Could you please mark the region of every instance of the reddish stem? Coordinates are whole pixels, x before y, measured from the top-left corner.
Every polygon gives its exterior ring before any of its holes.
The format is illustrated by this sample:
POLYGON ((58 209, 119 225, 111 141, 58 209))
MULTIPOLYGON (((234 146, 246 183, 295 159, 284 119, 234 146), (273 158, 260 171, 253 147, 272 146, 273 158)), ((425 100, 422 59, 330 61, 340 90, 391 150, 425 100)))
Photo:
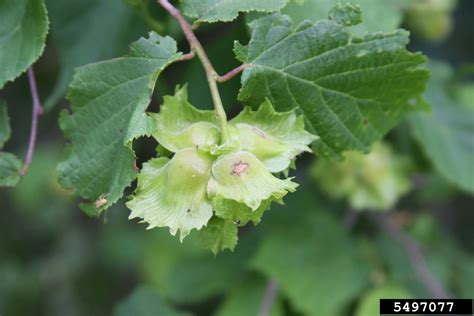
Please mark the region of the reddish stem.
POLYGON ((182 55, 180 59, 178 60, 183 61, 190 60, 194 58, 195 57, 195 53, 192 49, 189 53, 182 55))
POLYGON ((247 64, 243 64, 238 67, 234 69, 226 74, 222 76, 216 76, 216 80, 220 83, 227 81, 231 79, 235 76, 242 72, 247 66, 247 64))
POLYGON ((31 128, 28 149, 25 157, 23 166, 20 172, 22 176, 26 174, 31 163, 35 147, 37 137, 38 121, 39 117, 43 112, 38 93, 33 66, 31 66, 27 71, 30 90, 32 98, 32 113, 31 128))

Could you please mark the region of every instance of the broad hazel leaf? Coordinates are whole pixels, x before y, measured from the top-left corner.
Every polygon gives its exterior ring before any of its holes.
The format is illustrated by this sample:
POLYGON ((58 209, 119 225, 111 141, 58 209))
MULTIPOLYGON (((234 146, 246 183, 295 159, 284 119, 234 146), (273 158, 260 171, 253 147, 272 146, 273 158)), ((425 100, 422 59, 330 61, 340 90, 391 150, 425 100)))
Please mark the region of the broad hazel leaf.
POLYGON ((14 155, 10 153, 4 152, 0 152, 0 186, 13 187, 19 182, 20 178, 20 170, 22 166, 22 162, 14 155))
POLYGON ((6 82, 13 80, 26 70, 32 64, 40 57, 45 46, 45 42, 48 31, 48 18, 46 9, 43 0, 0 0, 0 90, 6 82))
POLYGON ((447 180, 467 192, 474 193, 474 166, 473 162, 474 144, 474 109, 470 107, 461 100, 456 99, 447 89, 453 86, 452 78, 454 73, 447 64, 433 62, 429 64, 433 74, 426 94, 426 98, 432 106, 432 113, 414 113, 410 118, 411 129, 415 138, 435 169, 447 180))
POLYGON ((303 152, 312 152, 308 145, 318 138, 304 130, 304 120, 303 116, 296 116, 295 111, 283 112, 275 112, 270 102, 266 100, 257 111, 252 111, 250 107, 246 107, 240 114, 231 121, 237 128, 239 137, 243 150, 251 152, 253 154, 266 165, 270 172, 274 173, 283 171, 289 168, 291 162, 295 157, 303 152))
POLYGON ((285 207, 274 213, 269 224, 265 226, 265 231, 250 262, 250 267, 261 273, 267 278, 275 280, 286 297, 291 300, 294 310, 301 315, 325 316, 342 315, 347 315, 347 307, 356 301, 362 291, 370 285, 370 276, 371 268, 356 238, 348 233, 333 212, 317 207, 322 203, 314 198, 314 194, 311 190, 305 191, 304 187, 287 199, 285 207))
POLYGON ((2 152, 1 150, 3 146, 8 140, 10 137, 11 132, 7 110, 6 103, 0 98, 0 186, 6 186, 10 187, 14 186, 19 182, 20 178, 20 170, 22 166, 22 162, 14 155, 10 153, 2 152))
POLYGON ((277 178, 270 173, 266 167, 256 156, 249 152, 245 151, 239 151, 220 156, 214 163, 212 167, 212 177, 209 183, 208 190, 211 197, 220 196, 226 199, 233 200, 239 203, 243 203, 254 211, 259 208, 262 202, 270 198, 281 199, 289 192, 295 192, 297 184, 288 179, 282 180, 277 178))
POLYGON ((138 177, 138 184, 136 192, 132 199, 125 204, 132 210, 129 218, 142 218, 144 222, 149 224, 148 229, 156 227, 169 227, 173 236, 179 229, 181 241, 193 228, 200 229, 212 218, 212 204, 207 195, 207 185, 210 178, 212 158, 208 153, 190 147, 177 152, 172 159, 162 158, 153 159, 144 165, 138 177))
POLYGON ((231 21, 238 17, 239 12, 247 12, 251 11, 266 12, 273 12, 278 11, 284 7, 288 2, 290 0, 212 0, 183 0, 183 10, 186 15, 193 18, 197 18, 197 22, 208 22, 231 21))
MULTIPOLYGON (((351 30, 357 34, 363 35, 368 32, 389 32, 401 26, 404 14, 404 6, 409 2, 414 2, 410 0, 405 1, 401 0, 358 0, 356 1, 349 1, 361 9, 363 23, 351 26, 351 30)), ((281 12, 286 15, 290 16, 295 24, 308 20, 315 22, 328 17, 328 12, 340 3, 346 3, 346 1, 334 0, 305 0, 300 2, 294 1, 289 3, 281 12)), ((333 14, 329 17, 335 17, 333 14)))
POLYGON ((1 99, 0 100, 0 150, 8 140, 10 137, 11 131, 9 122, 9 118, 8 116, 6 103, 1 99))
MULTIPOLYGON (((268 98, 277 111, 284 111, 297 108, 302 112, 309 123, 308 129, 320 137, 315 143, 315 150, 317 154, 327 157, 341 158, 342 151, 351 150, 368 151, 373 142, 383 137, 404 115, 417 107, 430 72, 418 66, 427 60, 420 54, 409 53, 405 48, 408 41, 408 32, 400 30, 389 33, 376 33, 358 37, 351 33, 349 28, 330 20, 324 20, 313 24, 307 21, 293 29, 289 17, 278 14, 272 14, 251 22, 252 36, 248 45, 247 66, 242 76, 242 87, 239 94, 239 99, 255 108, 268 98)), ((239 59, 243 59, 243 50, 239 49, 239 59)))
POLYGON ((156 123, 156 132, 152 134, 163 147, 172 152, 176 152, 184 148, 197 147, 201 149, 209 151, 211 147, 219 143, 220 139, 219 123, 213 111, 207 111, 199 110, 194 107, 188 102, 187 93, 187 87, 177 90, 175 96, 164 96, 164 102, 160 109, 160 114, 151 114, 156 123))
POLYGON ((201 244, 212 251, 216 255, 220 252, 226 249, 233 251, 238 241, 238 230, 237 226, 233 222, 222 219, 217 217, 213 217, 202 230, 199 231, 199 237, 201 244))
POLYGON ((338 3, 330 10, 328 15, 329 19, 334 21, 339 24, 347 26, 351 26, 356 25, 362 23, 362 13, 359 6, 354 6, 348 3, 343 5, 338 3))
POLYGON ((243 63, 246 63, 247 61, 248 51, 248 47, 243 45, 237 41, 234 41, 234 46, 233 51, 237 59, 243 63))
POLYGON ((130 52, 127 56, 84 66, 77 69, 70 87, 68 97, 72 105, 72 115, 63 112, 60 121, 60 125, 66 137, 70 140, 69 155, 59 166, 59 180, 64 187, 71 189, 78 195, 87 200, 99 202, 94 204, 97 214, 114 203, 122 196, 124 188, 136 178, 135 156, 131 146, 132 140, 140 135, 153 134, 155 127, 154 121, 144 113, 149 103, 157 77, 164 68, 181 56, 177 51, 176 43, 171 37, 163 37, 151 32, 149 38, 142 38, 130 46, 130 52))

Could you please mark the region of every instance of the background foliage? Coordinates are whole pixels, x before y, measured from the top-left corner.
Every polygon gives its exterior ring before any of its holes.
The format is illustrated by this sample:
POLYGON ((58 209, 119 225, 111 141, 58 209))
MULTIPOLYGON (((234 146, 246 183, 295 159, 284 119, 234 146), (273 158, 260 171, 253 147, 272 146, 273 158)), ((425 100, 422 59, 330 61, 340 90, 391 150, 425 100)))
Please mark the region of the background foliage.
MULTIPOLYGON (((369 31, 389 31, 401 25, 411 31, 410 51, 421 51, 430 58, 429 67, 432 74, 425 96, 432 109, 432 115, 422 112, 411 115, 388 135, 381 146, 376 145, 371 155, 350 157, 342 164, 305 154, 297 163, 296 179, 301 188, 285 199, 285 205, 273 207, 258 226, 248 225, 239 231, 239 243, 234 252, 226 251, 216 256, 201 247, 199 240, 191 235, 183 245, 165 229, 145 230, 143 226, 127 220, 129 212, 121 202, 112 207, 101 220, 85 216, 57 182, 56 166, 63 158, 64 140, 58 125, 59 111, 69 106, 64 97, 75 66, 125 55, 129 44, 150 30, 174 36, 181 51, 189 49, 177 25, 152 0, 46 0, 50 29, 44 53, 35 65, 38 83, 46 113, 41 117, 38 146, 30 170, 15 188, 0 189, 0 314, 7 316, 24 315, 257 315, 269 280, 279 284, 271 315, 342 315, 373 316, 380 297, 430 297, 434 294, 421 280, 404 248, 377 219, 381 210, 390 209, 388 220, 421 245, 429 269, 447 292, 456 297, 474 297, 474 215, 472 211, 474 184, 474 87, 472 82, 473 42, 473 1, 437 1, 353 0, 361 6, 365 23, 355 27, 359 35, 369 31), (377 147, 388 148, 389 155, 378 152, 377 147)), ((26 76, 22 75, 0 91, 7 104, 12 132, 6 129, 4 107, 0 102, 0 150, 21 156, 25 152, 29 129, 30 105, 26 76)), ((202 24, 197 33, 219 73, 224 73, 239 64, 232 53, 235 40, 247 44, 251 31, 246 24, 259 14, 243 13, 230 24, 202 24)), ((190 103, 209 110, 212 103, 202 68, 197 59, 167 68, 158 80, 152 96, 151 110, 157 112, 163 95, 172 93, 176 85, 187 81, 190 103)), ((321 20, 337 1, 329 0, 290 1, 282 11, 292 17, 296 26, 303 19, 321 20)), ((219 87, 230 118, 242 109, 238 101, 239 79, 234 79, 219 87)), ((134 150, 143 162, 154 156, 156 142, 146 137, 134 144, 134 150)), ((27 32, 34 54, 24 57, 31 62, 40 56, 41 47, 33 39, 41 39, 46 27, 27 32)), ((14 21, 1 18, 12 1, 0 0, 0 39, 14 21)), ((14 170, 21 168, 18 159, 9 154, 8 160, 14 170)), ((203 19, 231 19, 215 16, 194 12, 203 19)), ((1 40, 0 52, 15 44, 1 40)), ((141 91, 140 98, 150 98, 151 90, 141 91)), ((185 0, 184 6, 205 1, 185 0)), ((275 7, 285 6, 286 1, 274 1, 275 7)), ((0 53, 0 59, 13 57, 0 53)), ((6 82, 0 74, 0 87, 6 82)), ((24 4, 41 2, 24 0, 24 4)))

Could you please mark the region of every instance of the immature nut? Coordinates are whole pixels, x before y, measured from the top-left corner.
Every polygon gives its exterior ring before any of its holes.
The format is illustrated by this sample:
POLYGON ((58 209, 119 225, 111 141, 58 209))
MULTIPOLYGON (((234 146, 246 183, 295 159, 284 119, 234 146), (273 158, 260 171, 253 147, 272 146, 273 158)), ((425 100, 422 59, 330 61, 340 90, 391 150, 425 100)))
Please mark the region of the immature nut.
POLYGON ((212 158, 208 153, 191 148, 187 148, 179 151, 170 159, 162 157, 153 159, 145 164, 138 177, 137 195, 126 204, 132 211, 129 218, 141 218, 149 224, 149 228, 169 226, 171 235, 176 234, 179 229, 181 239, 188 235, 192 229, 200 229, 207 223, 212 216, 212 206, 207 194, 207 185, 209 181, 212 162, 212 158))
POLYGON ((212 181, 214 182, 212 186, 216 196, 221 196, 226 199, 233 200, 244 204, 255 211, 261 205, 262 201, 272 198, 280 199, 289 192, 293 192, 298 185, 289 179, 282 180, 272 175, 265 165, 254 155, 247 151, 239 151, 219 156, 212 166, 212 181))
POLYGON ((372 151, 368 154, 364 154, 356 152, 350 152, 346 153, 345 161, 340 162, 336 162, 324 159, 317 160, 313 170, 313 174, 324 191, 334 198, 346 198, 353 209, 360 210, 368 209, 389 210, 393 207, 400 197, 409 191, 411 186, 408 175, 408 171, 410 166, 409 162, 402 156, 395 155, 389 145, 382 142, 373 144, 372 151))
POLYGON ((188 103, 186 88, 177 91, 175 96, 167 96, 159 114, 153 116, 157 125, 156 131, 153 135, 162 146, 175 154, 172 158, 157 158, 145 163, 138 177, 138 186, 135 196, 126 204, 132 211, 130 218, 139 217, 149 224, 149 228, 168 226, 173 236, 179 229, 182 240, 193 228, 198 230, 206 226, 205 231, 213 230, 209 226, 226 228, 244 225, 250 221, 258 223, 264 211, 268 209, 273 201, 280 201, 289 192, 295 191, 297 184, 291 181, 291 178, 281 179, 271 173, 286 171, 297 155, 304 151, 310 151, 308 145, 317 137, 305 131, 302 118, 298 118, 294 112, 276 113, 269 101, 264 102, 258 111, 253 111, 248 108, 228 123, 229 136, 223 144, 221 137, 221 127, 213 112, 197 110, 188 103), (211 225, 219 222, 223 225, 211 225))
POLYGON ((250 152, 266 165, 269 171, 273 173, 286 171, 291 165, 296 156, 304 152, 312 152, 308 145, 318 138, 305 130, 302 116, 298 117, 294 111, 284 112, 276 112, 270 102, 266 100, 257 111, 252 111, 250 107, 246 107, 239 115, 230 121, 231 125, 236 127, 238 139, 242 145, 242 149, 250 152))

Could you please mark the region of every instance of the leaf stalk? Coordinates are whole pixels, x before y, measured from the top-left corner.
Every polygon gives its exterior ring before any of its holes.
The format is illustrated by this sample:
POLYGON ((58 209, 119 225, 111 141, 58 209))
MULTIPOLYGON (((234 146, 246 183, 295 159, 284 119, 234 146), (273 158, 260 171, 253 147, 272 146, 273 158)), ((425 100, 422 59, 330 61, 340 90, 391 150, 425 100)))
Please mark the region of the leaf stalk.
POLYGON ((225 82, 231 79, 235 76, 242 72, 248 66, 247 64, 243 64, 238 67, 232 70, 226 74, 221 76, 218 75, 216 76, 216 80, 220 83, 225 82))
POLYGON ((43 113, 43 108, 42 108, 38 93, 33 66, 31 66, 27 71, 30 90, 32 98, 32 113, 31 128, 28 148, 27 151, 22 169, 20 171, 20 175, 23 176, 25 175, 32 161, 34 151, 37 137, 37 133, 39 116, 43 113))

